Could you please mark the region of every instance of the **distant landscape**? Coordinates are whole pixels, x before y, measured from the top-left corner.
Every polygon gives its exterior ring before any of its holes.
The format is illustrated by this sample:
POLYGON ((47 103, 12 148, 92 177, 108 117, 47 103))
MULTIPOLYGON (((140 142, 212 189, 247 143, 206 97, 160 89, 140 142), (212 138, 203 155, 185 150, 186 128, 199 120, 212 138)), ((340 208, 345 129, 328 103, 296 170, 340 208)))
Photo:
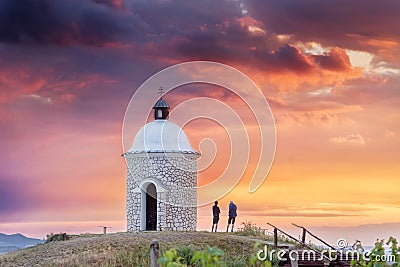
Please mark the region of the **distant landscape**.
POLYGON ((20 249, 25 248, 39 244, 44 243, 44 241, 40 239, 30 238, 27 237, 19 233, 7 235, 9 234, 6 234, 0 233, 0 255, 7 253, 16 251, 20 249))

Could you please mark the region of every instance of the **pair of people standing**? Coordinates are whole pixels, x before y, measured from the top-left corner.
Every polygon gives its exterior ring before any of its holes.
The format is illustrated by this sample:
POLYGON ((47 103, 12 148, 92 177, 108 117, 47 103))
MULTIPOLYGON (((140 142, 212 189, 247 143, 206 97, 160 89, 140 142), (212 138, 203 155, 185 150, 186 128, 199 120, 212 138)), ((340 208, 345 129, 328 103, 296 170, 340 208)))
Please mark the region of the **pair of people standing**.
MULTIPOLYGON (((234 201, 230 201, 228 215, 228 224, 226 230, 227 233, 231 224, 232 224, 231 232, 233 232, 234 225, 235 221, 235 219, 237 216, 237 206, 232 202, 234 201)), ((215 231, 216 233, 219 220, 220 209, 219 209, 218 205, 218 201, 215 201, 215 205, 212 207, 213 215, 213 221, 212 230, 211 232, 215 231), (215 225, 215 229, 214 227, 215 225)))

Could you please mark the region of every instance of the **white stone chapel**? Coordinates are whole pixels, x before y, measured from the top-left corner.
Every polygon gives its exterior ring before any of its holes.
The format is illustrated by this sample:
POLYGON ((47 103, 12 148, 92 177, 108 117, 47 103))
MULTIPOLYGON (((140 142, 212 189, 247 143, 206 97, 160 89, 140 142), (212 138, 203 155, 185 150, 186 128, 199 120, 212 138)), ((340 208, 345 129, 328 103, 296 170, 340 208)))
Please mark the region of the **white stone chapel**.
POLYGON ((154 120, 142 127, 136 135, 131 148, 123 155, 127 163, 127 197, 126 201, 127 221, 127 231, 133 231, 155 230, 162 231, 195 231, 197 222, 197 160, 200 154, 193 150, 185 133, 179 126, 169 121, 169 105, 161 96, 154 106, 154 120))

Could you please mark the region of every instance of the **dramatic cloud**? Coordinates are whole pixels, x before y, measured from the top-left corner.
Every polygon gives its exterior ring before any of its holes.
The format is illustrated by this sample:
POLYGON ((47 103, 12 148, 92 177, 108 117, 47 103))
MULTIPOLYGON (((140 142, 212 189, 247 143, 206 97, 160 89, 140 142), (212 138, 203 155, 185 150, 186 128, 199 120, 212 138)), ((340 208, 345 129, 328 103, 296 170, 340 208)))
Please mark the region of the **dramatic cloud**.
POLYGON ((336 1, 322 0, 310 0, 305 2, 301 2, 294 0, 272 1, 254 0, 245 1, 249 12, 255 19, 262 21, 273 33, 292 35, 301 40, 319 41, 330 46, 343 45, 341 44, 350 45, 352 40, 348 35, 356 35, 363 36, 370 39, 378 39, 399 40, 400 32, 398 25, 400 25, 400 19, 397 15, 400 5, 399 1, 387 0, 377 2, 373 0, 364 1, 360 0, 350 2, 343 0, 336 1))
MULTIPOLYGON (((0 41, 7 43, 16 43, 23 44, 30 43, 68 45, 72 44, 103 45, 108 42, 113 42, 118 34, 128 33, 129 25, 123 15, 102 5, 98 5, 94 2, 88 1, 77 1, 77 0, 58 2, 43 0, 34 1, 24 0, 16 2, 11 0, 0 0, 0 41)), ((117 5, 118 1, 105 1, 113 5, 117 5)))
POLYGON ((391 65, 399 67, 398 61, 394 61, 394 57, 398 58, 400 55, 400 30, 398 26, 400 23, 400 18, 396 14, 400 7, 400 2, 391 0, 378 1, 370 0, 365 1, 359 0, 350 2, 343 0, 336 1, 322 0, 313 0, 302 2, 294 0, 272 1, 248 0, 246 4, 250 15, 264 24, 267 29, 279 35, 288 37, 289 41, 315 42, 320 43, 324 46, 331 47, 339 46, 358 51, 367 51, 375 54, 374 62, 390 62, 391 65))

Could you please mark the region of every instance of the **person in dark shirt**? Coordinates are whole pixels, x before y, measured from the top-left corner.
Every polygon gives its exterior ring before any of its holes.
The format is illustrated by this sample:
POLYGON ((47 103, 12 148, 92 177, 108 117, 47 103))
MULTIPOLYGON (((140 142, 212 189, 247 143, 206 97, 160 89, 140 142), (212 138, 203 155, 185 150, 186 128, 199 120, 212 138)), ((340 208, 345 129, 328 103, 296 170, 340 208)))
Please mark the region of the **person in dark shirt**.
POLYGON ((216 233, 217 231, 217 226, 218 226, 220 210, 218 206, 218 201, 215 201, 215 205, 212 207, 213 215, 213 221, 212 230, 211 232, 215 231, 216 233), (215 230, 214 228, 215 225, 215 230))
POLYGON ((228 216, 229 215, 228 221, 228 225, 226 231, 227 232, 228 232, 230 224, 232 224, 231 232, 233 232, 234 227, 235 219, 237 216, 237 206, 232 202, 234 201, 230 201, 229 208, 228 216))

